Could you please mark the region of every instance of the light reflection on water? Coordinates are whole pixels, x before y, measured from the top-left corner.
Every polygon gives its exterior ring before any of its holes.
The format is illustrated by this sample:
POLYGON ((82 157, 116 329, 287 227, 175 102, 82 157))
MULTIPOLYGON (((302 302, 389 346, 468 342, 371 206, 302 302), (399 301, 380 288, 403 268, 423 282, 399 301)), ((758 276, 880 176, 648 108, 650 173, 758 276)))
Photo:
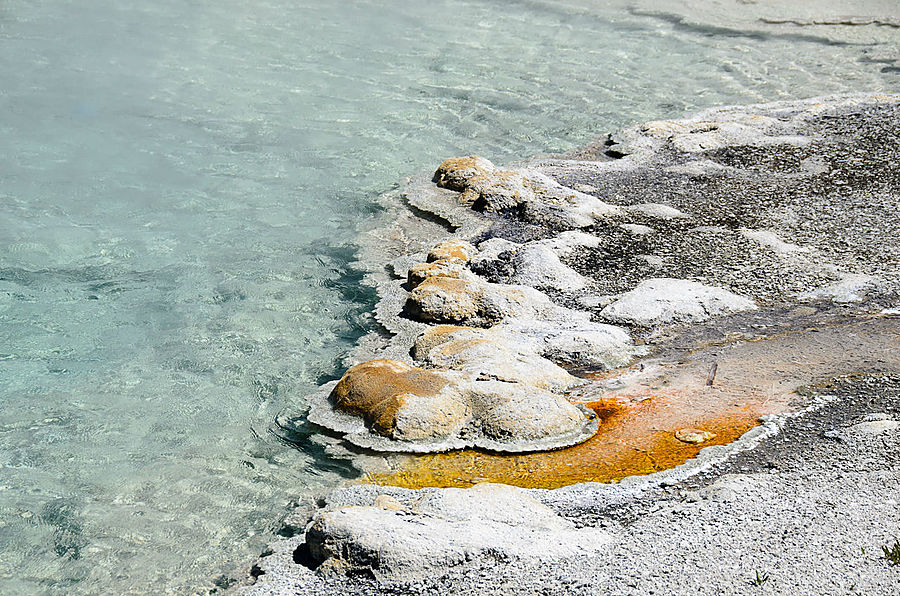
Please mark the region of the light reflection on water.
POLYGON ((153 593, 207 588, 220 573, 257 554, 275 515, 289 498, 313 494, 353 474, 352 466, 281 444, 270 431, 275 412, 302 408, 303 397, 366 328, 372 298, 352 272, 354 230, 373 213, 373 198, 401 178, 456 154, 479 152, 498 162, 572 147, 603 131, 638 120, 679 115, 684 109, 857 90, 897 90, 897 76, 860 60, 859 48, 775 39, 721 37, 598 7, 595 17, 547 3, 446 0, 434 2, 219 1, 175 2, 12 0, 0 6, 0 570, 0 593, 153 593))

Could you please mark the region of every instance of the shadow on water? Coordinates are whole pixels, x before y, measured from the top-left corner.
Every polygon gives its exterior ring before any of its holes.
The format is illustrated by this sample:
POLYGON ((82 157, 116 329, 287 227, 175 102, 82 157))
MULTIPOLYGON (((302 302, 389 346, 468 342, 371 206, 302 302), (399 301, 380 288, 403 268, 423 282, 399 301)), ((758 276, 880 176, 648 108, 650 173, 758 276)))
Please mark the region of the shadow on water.
POLYGON ((83 526, 75 506, 71 501, 64 499, 56 499, 47 503, 43 506, 39 515, 39 521, 51 527, 52 531, 50 537, 52 550, 59 557, 74 560, 81 559, 81 549, 88 543, 83 534, 83 526))
MULTIPOLYGON (((365 272, 351 265, 356 259, 356 247, 352 245, 326 246, 317 258, 325 266, 329 268, 333 276, 323 281, 323 286, 338 293, 341 305, 353 305, 343 317, 346 327, 340 334, 339 338, 352 344, 374 329, 377 324, 371 314, 378 299, 376 288, 364 283, 365 272), (326 263, 342 263, 338 267, 326 263)), ((316 384, 320 385, 341 377, 343 355, 338 355, 333 359, 331 368, 317 377, 316 384)))
POLYGON ((325 445, 312 439, 317 436, 329 436, 338 437, 340 436, 311 423, 306 420, 305 416, 293 417, 278 415, 274 421, 274 428, 269 430, 280 442, 302 452, 312 458, 315 463, 314 469, 318 472, 333 473, 350 480, 361 478, 363 472, 348 459, 333 456, 328 453, 325 445))

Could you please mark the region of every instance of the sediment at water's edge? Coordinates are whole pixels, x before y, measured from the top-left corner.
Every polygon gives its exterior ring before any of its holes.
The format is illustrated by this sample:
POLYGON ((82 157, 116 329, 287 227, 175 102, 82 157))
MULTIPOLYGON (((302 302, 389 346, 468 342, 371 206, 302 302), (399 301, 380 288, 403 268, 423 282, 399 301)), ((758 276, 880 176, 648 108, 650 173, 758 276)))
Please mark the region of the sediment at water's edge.
MULTIPOLYGON (((349 373, 310 398, 309 420, 327 430, 318 439, 333 456, 351 458, 376 482, 334 491, 321 509, 294 515, 287 525, 297 534, 272 545, 272 552, 256 563, 247 594, 365 592, 370 581, 402 593, 478 593, 459 581, 471 574, 504 582, 477 584, 482 593, 512 590, 523 569, 557 569, 554 581, 569 593, 592 593, 565 578, 626 576, 642 543, 623 511, 652 511, 659 502, 673 552, 706 553, 718 524, 753 524, 758 506, 772 505, 776 524, 793 524, 790 491, 809 484, 801 465, 777 467, 801 448, 823 456, 805 471, 821 483, 854 473, 854 485, 822 488, 823 496, 860 513, 857 528, 835 519, 812 497, 802 499, 812 520, 831 527, 811 533, 825 546, 836 532, 871 541, 873 524, 899 522, 900 512, 865 501, 899 485, 894 447, 900 439, 898 396, 900 329, 900 96, 864 94, 703 111, 687 119, 644 123, 621 131, 570 154, 503 168, 479 157, 448 160, 432 175, 413 177, 402 194, 387 196, 381 226, 364 236, 360 262, 381 297, 374 315, 382 329, 364 338, 348 360, 349 373), (682 523, 676 502, 704 503, 695 529, 682 523), (773 460, 765 471, 734 469, 735 462, 762 453, 773 460), (729 494, 730 511, 710 516, 719 494, 729 494), (811 436, 798 419, 833 425, 811 436), (844 375, 838 390, 820 384, 844 375)), ((858 571, 859 562, 837 555, 811 564, 798 545, 742 545, 762 561, 774 552, 796 565, 822 568, 803 588, 826 594, 839 574, 858 571)), ((674 589, 711 587, 744 573, 718 565, 708 580, 675 577, 661 584, 674 589)), ((897 576, 869 561, 868 593, 887 593, 897 576)), ((517 584, 541 586, 542 577, 526 571, 517 584)), ((645 593, 646 584, 625 582, 622 593, 645 593)), ((278 422, 288 427, 304 415, 296 411, 278 422)), ((652 565, 666 572, 664 556, 652 565)), ((720 593, 743 593, 733 585, 720 593)))

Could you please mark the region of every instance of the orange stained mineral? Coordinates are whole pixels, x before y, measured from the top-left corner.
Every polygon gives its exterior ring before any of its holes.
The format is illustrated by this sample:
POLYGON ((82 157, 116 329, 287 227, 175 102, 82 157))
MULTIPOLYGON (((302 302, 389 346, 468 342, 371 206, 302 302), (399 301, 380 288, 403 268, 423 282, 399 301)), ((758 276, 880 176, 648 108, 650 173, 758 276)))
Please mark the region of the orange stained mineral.
POLYGON ((383 434, 389 434, 396 425, 397 413, 409 396, 432 396, 438 394, 447 384, 447 380, 432 372, 407 365, 402 362, 385 359, 362 362, 350 368, 334 388, 331 396, 338 410, 361 415, 375 430, 383 434))
POLYGON ((790 411, 803 403, 796 389, 830 377, 851 372, 900 372, 900 320, 887 318, 874 318, 843 325, 780 334, 763 339, 702 348, 681 362, 651 363, 643 370, 633 367, 612 373, 597 373, 597 381, 608 387, 598 397, 570 395, 593 410, 601 420, 600 429, 591 439, 577 446, 556 451, 515 455, 494 454, 470 450, 420 456, 399 456, 390 462, 391 470, 368 473, 365 481, 414 488, 429 486, 466 487, 483 481, 498 482, 524 487, 553 488, 580 482, 614 482, 628 476, 646 474, 674 467, 696 456, 705 446, 729 444, 757 424, 760 415, 790 411), (692 429, 714 433, 714 438, 696 445, 676 439, 677 430, 692 429))

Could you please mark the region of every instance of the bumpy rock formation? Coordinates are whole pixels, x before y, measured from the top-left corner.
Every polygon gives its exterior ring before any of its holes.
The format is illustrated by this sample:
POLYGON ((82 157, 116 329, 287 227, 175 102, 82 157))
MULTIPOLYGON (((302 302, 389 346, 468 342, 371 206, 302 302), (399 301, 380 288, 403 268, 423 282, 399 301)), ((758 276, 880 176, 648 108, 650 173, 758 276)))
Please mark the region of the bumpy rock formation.
POLYGON ((580 442, 591 436, 597 427, 597 421, 587 409, 571 404, 556 392, 582 383, 561 369, 546 373, 507 365, 516 356, 490 346, 484 351, 479 350, 477 345, 459 351, 463 354, 454 356, 456 365, 469 359, 470 365, 427 370, 389 359, 368 361, 351 367, 333 387, 326 401, 318 404, 309 419, 347 433, 347 439, 361 446, 388 451, 435 451, 472 446, 510 451, 538 450, 580 442), (496 366, 499 373, 509 372, 505 379, 484 375, 478 371, 496 366), (479 366, 478 358, 484 354, 488 359, 479 366))
MULTIPOLYGON (((421 369, 396 360, 381 359, 365 362, 350 368, 331 391, 328 400, 314 400, 310 420, 346 433, 349 440, 359 445, 382 450, 430 451, 472 446, 508 451, 555 448, 583 441, 596 430, 598 422, 590 412, 565 400, 566 392, 585 384, 556 363, 604 368, 624 365, 640 352, 624 329, 590 321, 589 316, 554 304, 547 296, 530 286, 488 283, 467 267, 480 252, 466 241, 449 241, 433 246, 424 263, 412 264, 407 273, 408 298, 404 307, 409 316, 424 322, 443 323, 427 328, 417 339, 410 354, 429 369, 421 369)), ((542 259, 549 259, 559 269, 564 268, 553 249, 563 253, 590 240, 573 236, 522 248, 522 257, 527 258, 530 248, 541 248, 542 259)), ((576 272, 569 270, 579 281, 574 290, 584 286, 576 272)))
MULTIPOLYGON (((712 402, 729 380, 742 391, 741 378, 724 362, 714 386, 705 360, 673 385, 662 350, 673 349, 676 358, 698 342, 714 341, 715 358, 729 337, 778 339, 782 358, 802 353, 810 357, 792 373, 803 382, 863 369, 877 387, 896 374, 895 342, 900 278, 897 217, 900 96, 862 95, 706 111, 684 120, 654 122, 629 128, 580 150, 577 158, 543 159, 518 170, 502 170, 476 155, 445 161, 434 176, 413 180, 404 198, 411 206, 444 220, 410 223, 399 200, 389 213, 401 224, 372 235, 368 258, 381 297, 375 318, 393 337, 367 336, 345 376, 310 397, 309 421, 339 432, 351 443, 379 451, 429 452, 473 446, 512 452, 569 446, 594 432, 596 424, 566 398, 592 398, 628 378, 649 380, 659 391, 636 390, 629 403, 657 408, 656 396, 666 391, 696 407, 695 394, 676 394, 699 385, 712 402), (626 365, 639 353, 629 333, 658 346, 655 358, 608 381, 584 381, 568 367, 612 368, 626 365), (694 327, 689 324, 722 315, 728 319, 694 327), (451 233, 453 239, 433 246, 434 235, 451 233), (809 329, 803 341, 789 329, 809 329)), ((603 529, 578 529, 534 499, 591 525, 609 509, 654 486, 674 483, 757 444, 793 418, 768 417, 734 444, 710 446, 682 466, 641 478, 632 476, 615 485, 579 484, 545 492, 484 485, 467 490, 420 490, 360 485, 328 495, 327 508, 293 525, 303 531, 273 548, 276 554, 262 560, 256 593, 269 595, 285 573, 308 589, 281 584, 284 593, 318 593, 322 573, 362 571, 388 583, 418 576, 434 579, 458 564, 454 581, 483 571, 487 560, 512 562, 525 571, 555 557, 579 557, 593 565, 588 580, 604 574, 608 560, 596 554, 610 541, 603 529)), ((685 503, 674 503, 667 528, 651 518, 634 536, 614 525, 612 530, 636 555, 624 578, 645 566, 646 531, 671 539, 672 561, 681 561, 683 546, 697 532, 677 533, 685 503)), ((895 416, 880 414, 828 432, 828 450, 858 445, 870 465, 872 446, 895 436, 900 425, 895 416)), ((698 417, 665 429, 669 441, 700 447, 721 441, 723 431, 698 417)), ((798 491, 791 488, 777 496, 790 521, 798 491)), ((360 465, 397 463, 393 458, 359 456, 360 465)), ((771 512, 773 499, 765 490, 756 501, 760 511, 771 512)), ((735 511, 728 503, 709 517, 714 525, 735 511)), ((337 438, 321 441, 343 456, 337 438)), ((761 370, 777 378, 781 364, 761 370)), ((881 509, 870 527, 884 527, 881 509)), ((796 548, 798 560, 807 560, 808 548, 796 548)), ((423 582, 400 584, 413 593, 423 582)), ((346 585, 332 576, 335 594, 346 585)), ((893 379, 883 397, 897 393, 893 379)), ((531 586, 545 587, 539 572, 531 586)), ((768 484, 774 471, 758 474, 768 484)), ((879 494, 894 494, 882 482, 879 494)))
POLYGON ((331 397, 336 408, 341 411, 362 416, 373 431, 395 439, 412 440, 432 439, 458 433, 472 415, 468 399, 446 374, 419 369, 394 360, 380 359, 359 364, 349 369, 331 392, 331 397))
POLYGON ((570 522, 520 489, 499 484, 481 484, 467 490, 449 489, 424 495, 406 507, 395 500, 377 505, 341 507, 319 513, 305 532, 308 549, 321 574, 366 569, 377 577, 398 575, 412 577, 439 567, 446 568, 486 556, 522 560, 555 560, 563 557, 593 554, 606 548, 612 539, 604 530, 591 528, 579 530, 570 522))
POLYGON ((487 159, 477 156, 463 158, 452 158, 442 163, 434 175, 434 180, 439 186, 460 192, 459 201, 478 211, 497 213, 520 212, 529 219, 549 226, 566 229, 591 226, 596 219, 620 213, 619 209, 588 194, 561 185, 550 177, 535 171, 525 170, 499 170, 487 159))

